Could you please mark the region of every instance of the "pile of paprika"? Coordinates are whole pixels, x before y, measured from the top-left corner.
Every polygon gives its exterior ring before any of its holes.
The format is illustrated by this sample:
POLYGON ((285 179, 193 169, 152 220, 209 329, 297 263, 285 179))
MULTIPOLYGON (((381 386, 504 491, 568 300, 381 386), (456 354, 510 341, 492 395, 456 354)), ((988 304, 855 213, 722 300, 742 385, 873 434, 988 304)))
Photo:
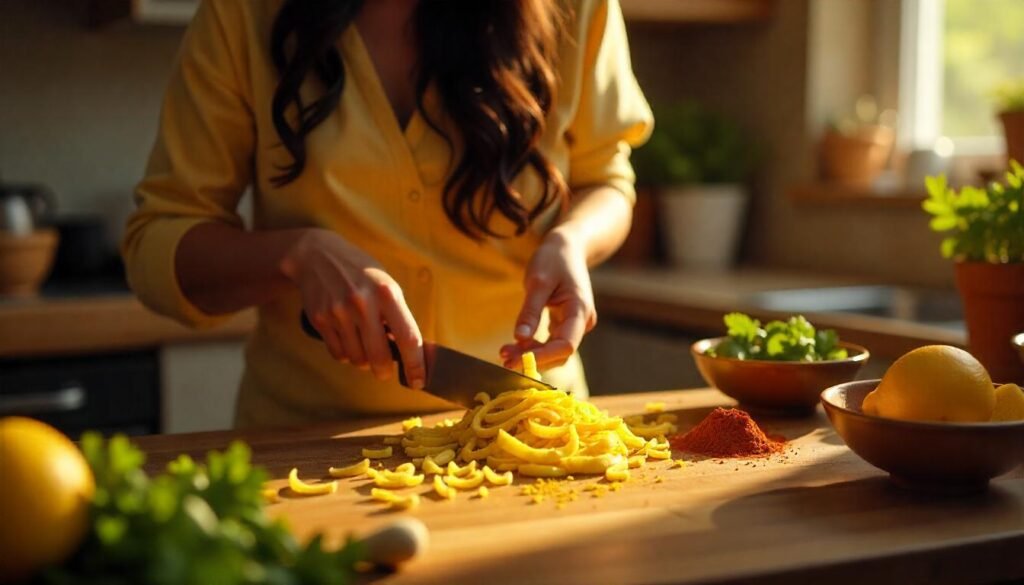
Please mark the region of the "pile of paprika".
POLYGON ((674 449, 711 457, 752 457, 768 455, 782 451, 785 441, 767 436, 746 412, 736 409, 717 408, 689 432, 671 438, 671 444, 674 449))

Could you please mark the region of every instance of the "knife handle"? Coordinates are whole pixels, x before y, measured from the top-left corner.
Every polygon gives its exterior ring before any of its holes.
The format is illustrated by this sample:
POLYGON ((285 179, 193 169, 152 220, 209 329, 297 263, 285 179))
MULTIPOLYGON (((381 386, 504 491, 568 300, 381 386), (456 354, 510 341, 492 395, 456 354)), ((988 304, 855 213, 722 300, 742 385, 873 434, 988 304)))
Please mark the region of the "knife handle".
MULTIPOLYGON (((400 384, 404 386, 409 387, 400 351, 397 344, 391 336, 390 330, 385 325, 386 339, 391 354, 392 360, 398 364, 399 378, 400 384)), ((319 332, 314 326, 304 311, 302 311, 300 320, 302 331, 309 337, 316 340, 323 341, 322 337, 319 332)))

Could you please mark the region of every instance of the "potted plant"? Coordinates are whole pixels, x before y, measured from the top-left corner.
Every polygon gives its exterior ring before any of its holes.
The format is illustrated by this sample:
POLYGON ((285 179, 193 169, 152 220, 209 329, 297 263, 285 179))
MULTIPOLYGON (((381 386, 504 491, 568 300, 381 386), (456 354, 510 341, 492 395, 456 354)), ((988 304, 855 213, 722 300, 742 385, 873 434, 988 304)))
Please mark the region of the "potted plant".
POLYGON ((1009 82, 996 90, 996 100, 998 115, 1003 125, 1008 159, 1024 163, 1024 78, 1013 82, 1009 82))
POLYGON ((823 135, 820 145, 821 168, 825 179, 847 185, 865 187, 870 185, 884 169, 890 157, 895 139, 895 112, 888 109, 879 113, 874 97, 866 95, 858 99, 855 106, 855 115, 845 117, 831 123, 823 135))
POLYGON ((750 166, 750 152, 738 126, 725 118, 714 114, 693 101, 685 101, 666 108, 655 108, 656 126, 648 143, 635 153, 634 160, 638 184, 652 186, 658 201, 658 220, 667 258, 673 265, 711 269, 726 269, 734 263, 749 195, 742 182, 746 179, 750 166))
POLYGON ((1024 330, 1024 168, 1014 160, 1003 184, 993 182, 984 188, 966 186, 957 191, 949 187, 944 176, 930 177, 926 180, 928 196, 922 207, 932 216, 931 223, 932 230, 949 234, 942 242, 941 250, 944 256, 956 260, 955 274, 966 316, 970 349, 989 370, 994 380, 1006 382, 1024 382, 1024 365, 1019 360, 1010 339, 1018 332, 1024 330))

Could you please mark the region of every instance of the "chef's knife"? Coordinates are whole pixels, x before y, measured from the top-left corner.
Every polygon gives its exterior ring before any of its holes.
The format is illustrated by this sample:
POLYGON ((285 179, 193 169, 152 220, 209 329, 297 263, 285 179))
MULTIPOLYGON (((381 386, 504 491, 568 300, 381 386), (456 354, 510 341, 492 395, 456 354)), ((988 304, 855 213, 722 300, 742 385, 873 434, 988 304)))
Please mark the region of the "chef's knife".
MULTIPOLYGON (((424 390, 451 402, 470 408, 475 405, 474 397, 480 392, 485 392, 492 396, 504 391, 529 388, 556 389, 552 386, 519 373, 435 343, 425 342, 423 347, 426 370, 424 390)), ((388 343, 393 360, 398 363, 399 381, 403 386, 409 387, 399 349, 393 339, 388 336, 388 343)), ((311 338, 323 340, 304 312, 301 317, 302 330, 311 338)))

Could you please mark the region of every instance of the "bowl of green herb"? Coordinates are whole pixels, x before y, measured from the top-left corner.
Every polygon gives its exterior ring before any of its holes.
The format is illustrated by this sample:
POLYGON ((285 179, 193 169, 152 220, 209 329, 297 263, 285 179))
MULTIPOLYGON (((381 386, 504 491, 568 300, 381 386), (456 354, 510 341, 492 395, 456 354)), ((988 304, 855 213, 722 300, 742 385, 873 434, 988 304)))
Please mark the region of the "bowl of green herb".
POLYGON ((741 313, 730 313, 723 318, 728 331, 726 336, 701 340, 691 345, 691 353, 705 381, 749 409, 797 414, 813 412, 819 401, 820 393, 826 388, 853 380, 870 355, 866 348, 840 340, 834 330, 818 330, 802 316, 794 316, 785 321, 772 321, 762 326, 761 322, 741 313))

